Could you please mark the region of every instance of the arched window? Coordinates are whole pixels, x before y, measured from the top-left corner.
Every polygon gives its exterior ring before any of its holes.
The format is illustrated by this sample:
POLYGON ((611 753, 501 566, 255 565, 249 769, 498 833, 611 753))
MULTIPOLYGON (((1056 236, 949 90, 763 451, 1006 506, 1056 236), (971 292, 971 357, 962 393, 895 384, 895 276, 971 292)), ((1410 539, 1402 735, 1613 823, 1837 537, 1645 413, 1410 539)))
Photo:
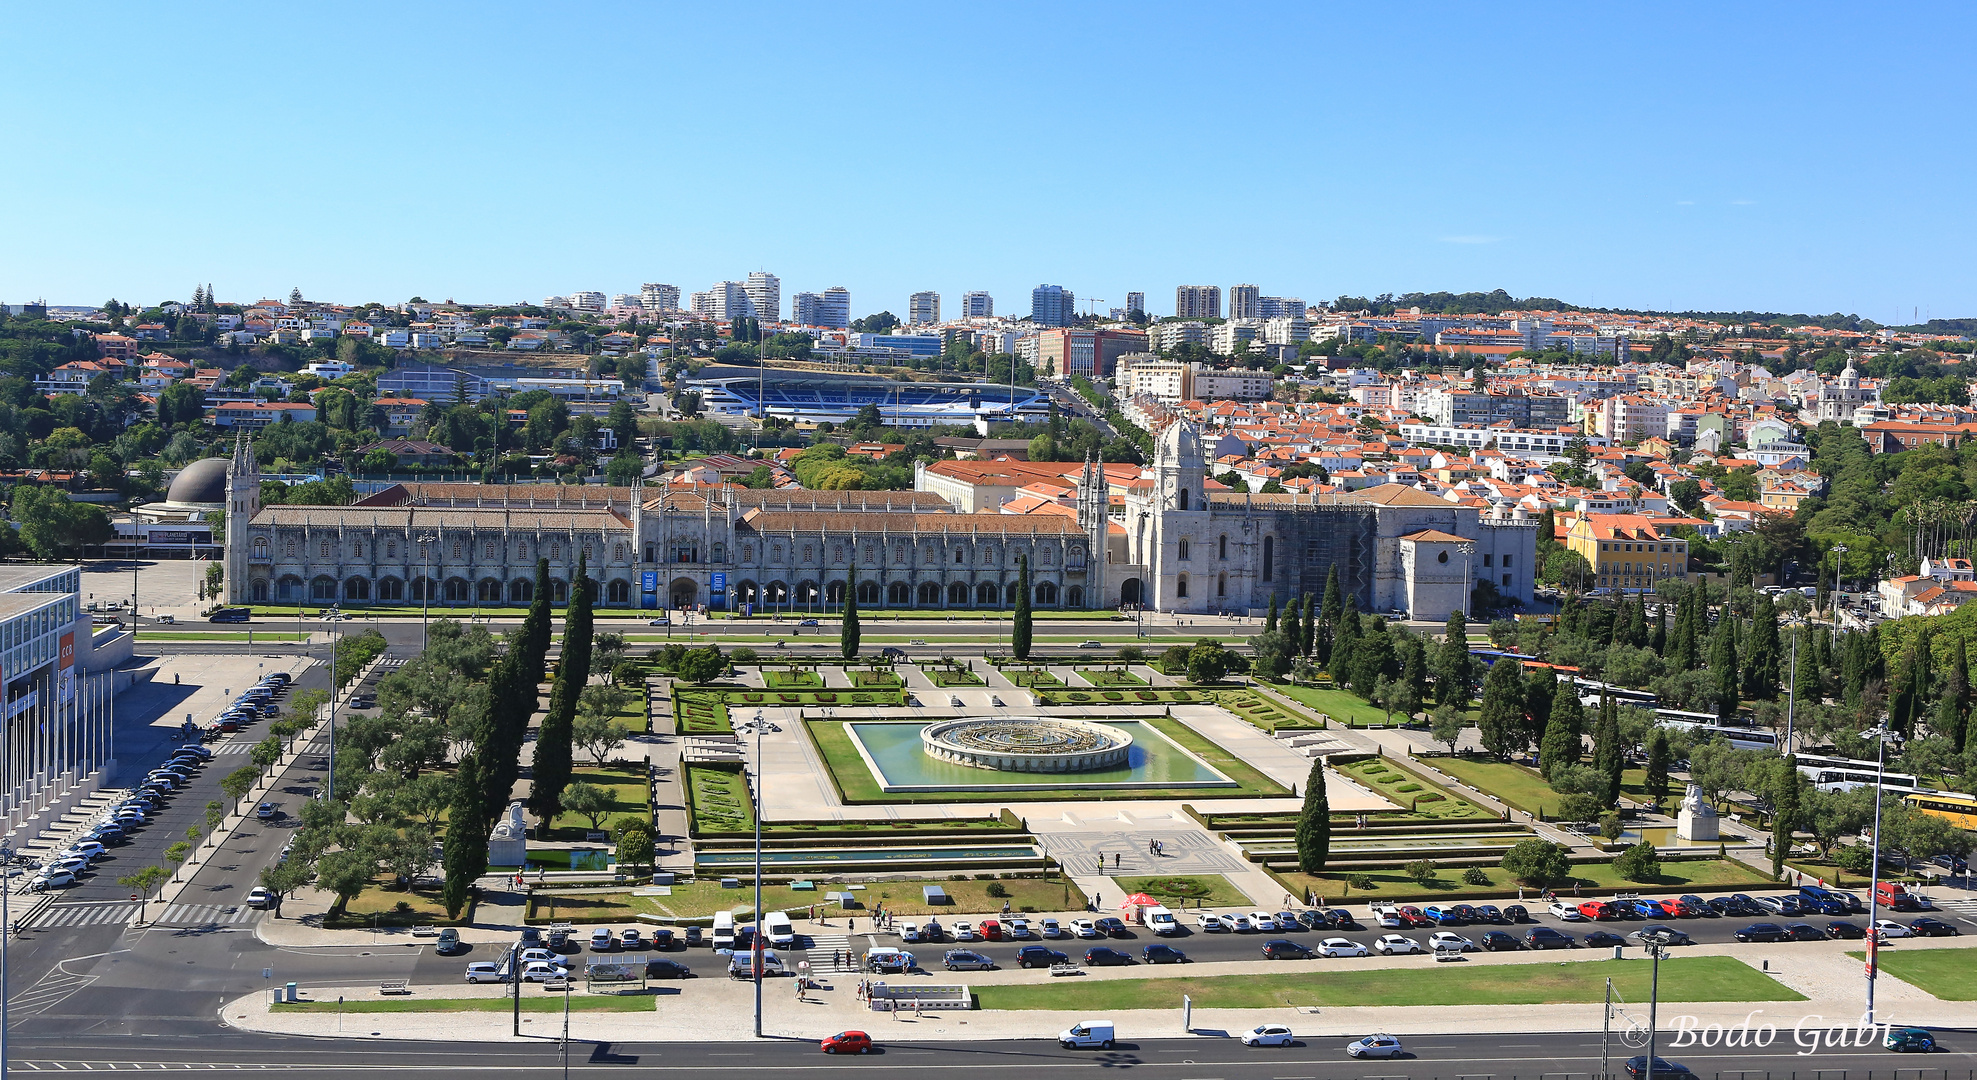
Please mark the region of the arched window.
POLYGON ((587 560, 592 559, 594 554, 592 545, 588 542, 583 545, 582 552, 582 557, 587 560))
POLYGON ((526 578, 517 578, 509 584, 509 599, 511 603, 530 603, 533 599, 533 582, 526 578))
POLYGON ((484 551, 484 558, 488 560, 493 560, 497 558, 498 547, 496 542, 490 541, 485 544, 484 551))
POLYGON ((528 558, 528 544, 525 540, 517 544, 517 558, 524 560, 528 558))
POLYGON ((1178 559, 1184 561, 1191 561, 1191 548, 1190 541, 1186 538, 1181 538, 1178 542, 1178 559))
POLYGON ((387 547, 386 558, 397 558, 397 545, 395 539, 387 542, 387 547))
POLYGON ((954 563, 960 565, 965 563, 965 549, 957 548, 954 552, 954 563))
POLYGON ((1228 557, 1228 538, 1226 534, 1219 536, 1218 557, 1221 560, 1226 561, 1228 557))
POLYGON ((552 543, 550 546, 549 558, 553 560, 560 560, 561 556, 560 543, 552 543))
POLYGON ((1074 585, 1069 587, 1065 590, 1066 606, 1073 608, 1081 608, 1085 605, 1083 587, 1074 585))
POLYGON ((443 598, 447 603, 457 603, 469 600, 471 593, 471 588, 468 582, 460 578, 449 578, 444 583, 442 588, 443 598))
POLYGON ((367 601, 370 597, 371 590, 369 580, 361 577, 354 577, 346 580, 344 592, 345 599, 355 601, 367 601))
POLYGON ((255 580, 252 584, 251 592, 253 601, 257 603, 266 602, 268 598, 268 583, 264 580, 255 580))
POLYGON ((1227 573, 1220 573, 1217 579, 1217 598, 1226 597, 1227 593, 1227 573))
POLYGON ((1046 566, 1053 565, 1055 561, 1055 549, 1048 546, 1041 548, 1040 557, 1041 564, 1046 566))
POLYGON ((1006 589, 1006 602, 1012 606, 1016 603, 1019 597, 1019 586, 1014 583, 1010 583, 1006 589))
POLYGON ((967 606, 969 597, 969 588, 965 582, 953 582, 948 589, 948 601, 951 606, 967 606))
POLYGON ((320 556, 323 558, 329 558, 331 553, 331 546, 329 541, 325 540, 320 543, 320 556))
POLYGON ((833 544, 832 553, 832 565, 843 565, 845 561, 845 549, 843 544, 833 544))
POLYGON ((923 560, 926 565, 933 565, 937 563, 937 552, 934 545, 928 543, 924 550, 924 556, 923 560))
POLYGON ((253 545, 253 554, 256 559, 266 559, 269 555, 269 546, 266 538, 255 538, 253 545))
POLYGON ((569 583, 560 579, 551 579, 551 601, 556 604, 564 604, 568 603, 569 583))
POLYGON ((456 540, 452 547, 452 556, 456 561, 464 558, 464 544, 460 541, 456 540))
POLYGON ((1187 489, 1183 488, 1178 491, 1177 499, 1178 503, 1177 508, 1182 511, 1188 510, 1189 506, 1189 493, 1187 489))
POLYGON ((727 558, 725 544, 721 542, 717 542, 712 545, 711 549, 712 561, 718 564, 725 563, 727 558))
POLYGON ((1188 585, 1188 575, 1184 573, 1177 576, 1176 583, 1176 596, 1179 598, 1186 598, 1189 596, 1188 585))
POLYGON ((363 557, 363 545, 361 540, 353 541, 353 557, 360 559, 363 557))
POLYGON ((845 582, 840 581, 833 581, 826 584, 826 602, 830 604, 843 604, 845 600, 846 590, 845 582))
POLYGON ((477 583, 477 601, 484 603, 498 603, 502 600, 503 592, 502 582, 492 578, 484 578, 477 583))
POLYGON ((877 582, 868 580, 859 582, 856 592, 858 602, 862 604, 870 604, 875 605, 879 603, 881 590, 877 582))
POLYGON ((297 546, 295 541, 289 540, 286 544, 286 557, 293 560, 296 556, 297 546))
POLYGON ((378 599, 387 602, 402 602, 404 594, 404 582, 400 579, 393 577, 385 577, 378 582, 378 599))
POLYGON ((910 603, 910 590, 907 584, 900 582, 892 582, 887 589, 887 604, 894 606, 902 606, 910 603))
POLYGON ((982 549, 981 564, 985 566, 994 566, 997 555, 997 548, 993 545, 987 545, 982 549))
POLYGON ((1261 581, 1268 582, 1273 580, 1274 536, 1265 536, 1263 540, 1261 570, 1261 581))
POLYGON ((333 579, 326 576, 314 578, 311 584, 311 599, 318 601, 335 601, 337 597, 337 582, 333 579))
POLYGON ((630 588, 629 583, 621 579, 614 579, 607 584, 607 602, 613 604, 624 604, 629 602, 630 594, 630 588))
POLYGON ((619 543, 614 546, 613 562, 624 562, 626 549, 624 544, 619 543))
POLYGON ((896 545, 893 560, 895 565, 905 565, 907 561, 907 549, 904 544, 896 545))
POLYGON ((1045 605, 1056 605, 1058 596, 1058 588, 1054 583, 1046 581, 1039 583, 1036 587, 1036 602, 1045 605))
POLYGON ((918 603, 922 606, 936 606, 940 603, 941 591, 939 584, 932 582, 922 582, 918 589, 918 603))
POLYGON ((997 604, 1000 594, 1000 589, 995 583, 983 582, 976 587, 976 604, 983 606, 993 606, 997 604))

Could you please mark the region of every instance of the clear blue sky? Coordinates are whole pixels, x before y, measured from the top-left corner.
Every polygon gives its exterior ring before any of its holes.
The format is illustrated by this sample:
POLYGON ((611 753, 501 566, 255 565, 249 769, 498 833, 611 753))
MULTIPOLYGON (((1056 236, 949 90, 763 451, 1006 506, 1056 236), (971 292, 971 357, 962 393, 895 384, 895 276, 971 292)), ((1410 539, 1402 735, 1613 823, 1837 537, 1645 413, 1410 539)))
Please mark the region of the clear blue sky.
POLYGON ((0 177, 0 301, 156 301, 211 280, 224 300, 303 293, 321 299, 506 301, 586 288, 619 293, 653 280, 692 290, 760 268, 780 274, 785 294, 847 285, 856 313, 903 309, 909 291, 991 289, 1000 313, 1026 313, 1030 287, 1048 281, 1115 304, 1141 289, 1156 315, 1172 311, 1174 285, 1258 283, 1267 294, 1303 296, 1494 288, 1610 306, 1857 313, 1878 320, 1975 315, 1971 5, 1621 4, 756 4, 9 4, 0 104, 7 131, 0 177))

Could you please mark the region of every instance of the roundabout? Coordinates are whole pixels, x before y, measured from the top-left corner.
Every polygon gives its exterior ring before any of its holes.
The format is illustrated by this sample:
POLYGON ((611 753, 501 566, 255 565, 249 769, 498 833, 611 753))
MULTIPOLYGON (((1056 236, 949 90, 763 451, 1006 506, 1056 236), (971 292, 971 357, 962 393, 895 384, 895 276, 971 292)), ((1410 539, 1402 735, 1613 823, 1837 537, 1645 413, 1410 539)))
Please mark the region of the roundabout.
POLYGON ((919 733, 923 751, 928 757, 972 768, 1006 772, 1043 773, 1070 773, 1106 770, 1130 764, 1134 736, 1116 727, 1073 719, 1027 716, 1023 717, 971 717, 926 724, 919 733))

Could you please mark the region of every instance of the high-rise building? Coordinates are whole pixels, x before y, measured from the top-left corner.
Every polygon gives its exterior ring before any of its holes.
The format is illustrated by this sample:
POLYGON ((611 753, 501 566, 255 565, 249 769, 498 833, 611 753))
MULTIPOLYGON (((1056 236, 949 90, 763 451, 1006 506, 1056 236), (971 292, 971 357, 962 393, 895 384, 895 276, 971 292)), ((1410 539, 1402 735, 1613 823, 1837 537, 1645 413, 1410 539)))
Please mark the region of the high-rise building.
POLYGON ((707 313, 714 319, 728 321, 756 315, 745 284, 735 281, 716 282, 709 291, 710 309, 707 313))
POLYGON ((1260 299, 1261 295, 1259 286, 1252 284, 1240 284, 1229 288, 1228 318, 1259 318, 1260 299))
POLYGON ((614 294, 609 301, 612 308, 635 307, 643 307, 642 296, 635 294, 614 294))
POLYGON ((1075 293, 1058 285, 1040 285, 1033 290, 1031 320, 1038 325, 1055 327, 1070 325, 1075 319, 1075 293))
POLYGON ((1219 318, 1221 314, 1221 291, 1219 286, 1184 286, 1176 287, 1175 316, 1185 319, 1219 318))
POLYGON ((1110 378, 1119 356, 1146 352, 1149 337, 1140 330, 1091 330, 1066 328, 1044 330, 1037 336, 1037 360, 1045 371, 1061 375, 1081 374, 1094 378, 1110 378))
POLYGON ((800 326, 819 326, 817 315, 822 299, 818 294, 810 292, 798 292, 792 297, 791 321, 800 326))
POLYGON ((780 283, 777 276, 766 272, 751 272, 744 287, 753 309, 749 314, 762 322, 780 322, 780 283))
POLYGON ((1126 295, 1126 303, 1125 308, 1128 318, 1145 313, 1145 292, 1129 291, 1126 295))
POLYGON ((1286 317, 1301 318, 1305 317, 1306 305, 1300 298, 1286 297, 1260 296, 1258 304, 1258 318, 1273 318, 1286 317))
POLYGON ((968 318, 993 316, 993 297, 986 291, 970 291, 963 295, 961 317, 968 318))
POLYGON ((926 325, 940 322, 940 297, 937 292, 929 291, 912 293, 909 298, 907 323, 911 325, 926 325))
POLYGON ((643 306, 649 311, 658 312, 679 311, 681 292, 678 286, 658 283, 643 283, 641 289, 641 298, 643 306))
POLYGON ((797 293, 793 303, 793 318, 798 324, 825 328, 848 329, 850 322, 850 296, 848 290, 841 286, 835 286, 821 293, 797 293))
POLYGON ((570 306, 578 310, 592 312, 602 312, 606 305, 606 298, 604 293, 593 291, 578 291, 569 295, 570 306))
POLYGON ((697 316, 709 319, 715 318, 715 295, 713 291, 699 291, 691 294, 689 301, 689 310, 697 316))

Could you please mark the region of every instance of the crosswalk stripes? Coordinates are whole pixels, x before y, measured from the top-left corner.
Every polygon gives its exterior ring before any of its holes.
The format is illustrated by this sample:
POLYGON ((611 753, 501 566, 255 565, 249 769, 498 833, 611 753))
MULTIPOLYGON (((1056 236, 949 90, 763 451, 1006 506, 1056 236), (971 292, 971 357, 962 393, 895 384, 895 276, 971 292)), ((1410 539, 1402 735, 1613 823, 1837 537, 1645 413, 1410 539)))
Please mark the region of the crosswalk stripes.
POLYGON ((213 750, 214 756, 235 755, 243 755, 251 752, 252 744, 245 742, 227 742, 219 745, 213 750))
POLYGON ((182 926, 234 925, 253 922, 262 912, 242 904, 221 904, 201 905, 171 904, 154 920, 153 925, 164 926, 182 926))
POLYGON ((1977 899, 1948 899, 1935 901, 1938 907, 1969 915, 1977 915, 1977 899))
POLYGON ((31 928, 40 929, 92 925, 127 924, 138 915, 138 905, 129 901, 119 900, 106 902, 53 904, 37 915, 31 924, 31 928))
POLYGON ((805 951, 811 972, 821 974, 858 971, 858 962, 849 937, 844 934, 817 934, 809 936, 809 944, 805 951), (843 962, 834 961, 833 953, 842 953, 843 962))

